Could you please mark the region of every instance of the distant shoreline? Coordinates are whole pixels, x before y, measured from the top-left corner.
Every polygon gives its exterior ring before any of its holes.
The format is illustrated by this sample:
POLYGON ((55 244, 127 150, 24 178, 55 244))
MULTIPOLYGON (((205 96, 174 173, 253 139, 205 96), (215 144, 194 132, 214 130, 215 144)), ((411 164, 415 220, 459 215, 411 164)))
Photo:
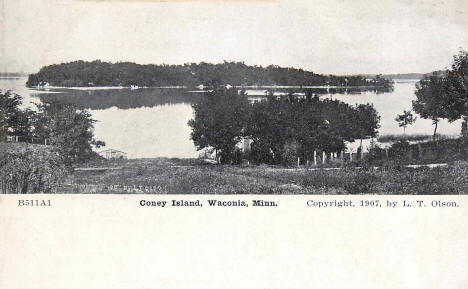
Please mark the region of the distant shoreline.
MULTIPOLYGON (((85 86, 81 87, 75 86, 71 87, 59 86, 31 86, 30 89, 46 90, 51 89, 58 89, 81 90, 113 90, 130 89, 134 90, 143 89, 188 89, 188 86, 155 86, 147 87, 115 86, 85 86)), ((328 89, 335 89, 358 88, 382 88, 379 86, 370 85, 346 86, 338 86, 334 85, 326 86, 322 85, 314 86, 297 86, 275 85, 252 85, 248 86, 232 86, 233 88, 242 89, 328 89)), ((403 79, 399 80, 401 81, 408 82, 415 82, 419 80, 403 79)), ((193 92, 203 92, 208 90, 199 89, 201 90, 196 90, 193 92)))
POLYGON ((47 87, 39 86, 32 86, 31 89, 45 90, 50 89, 59 89, 80 90, 111 90, 132 89, 155 89, 153 88, 162 89, 184 89, 188 88, 184 86, 173 86, 151 87, 139 87, 133 88, 130 86, 86 86, 80 87, 76 86, 72 87, 58 86, 45 86, 47 87))

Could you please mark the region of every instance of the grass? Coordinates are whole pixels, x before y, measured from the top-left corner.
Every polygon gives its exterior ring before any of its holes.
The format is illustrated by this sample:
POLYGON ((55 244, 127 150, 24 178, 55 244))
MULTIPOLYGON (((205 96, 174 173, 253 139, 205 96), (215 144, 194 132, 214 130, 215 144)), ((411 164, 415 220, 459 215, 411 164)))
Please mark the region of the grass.
POLYGON ((161 194, 316 194, 468 194, 468 162, 456 162, 446 167, 413 169, 390 165, 377 169, 358 169, 349 167, 338 170, 301 170, 289 169, 266 166, 251 166, 247 167, 205 164, 195 159, 170 159, 160 158, 152 159, 122 160, 107 163, 106 166, 122 167, 121 169, 102 172, 75 172, 65 183, 74 185, 65 185, 59 191, 71 193, 126 193, 133 192, 161 194))

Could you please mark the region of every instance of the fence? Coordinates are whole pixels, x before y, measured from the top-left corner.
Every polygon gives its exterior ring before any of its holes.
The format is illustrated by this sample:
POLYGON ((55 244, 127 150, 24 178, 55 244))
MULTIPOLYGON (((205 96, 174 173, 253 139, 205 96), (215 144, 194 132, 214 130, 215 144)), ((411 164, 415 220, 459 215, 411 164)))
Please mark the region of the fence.
POLYGON ((6 142, 14 142, 18 143, 20 142, 24 143, 39 144, 48 145, 50 144, 50 140, 48 138, 30 137, 14 135, 10 135, 6 136, 6 142))
POLYGON ((370 152, 368 161, 381 162, 384 160, 397 161, 402 164, 413 164, 436 163, 444 163, 468 159, 468 141, 461 138, 459 139, 449 139, 411 144, 407 142, 398 142, 393 144, 389 149, 385 150, 378 148, 375 149, 370 152))
POLYGON ((345 151, 329 153, 321 152, 314 151, 313 156, 309 156, 311 158, 304 161, 298 158, 297 165, 304 164, 308 166, 313 165, 315 166, 320 165, 348 162, 357 161, 364 158, 369 154, 366 152, 359 153, 351 152, 345 152, 345 151))

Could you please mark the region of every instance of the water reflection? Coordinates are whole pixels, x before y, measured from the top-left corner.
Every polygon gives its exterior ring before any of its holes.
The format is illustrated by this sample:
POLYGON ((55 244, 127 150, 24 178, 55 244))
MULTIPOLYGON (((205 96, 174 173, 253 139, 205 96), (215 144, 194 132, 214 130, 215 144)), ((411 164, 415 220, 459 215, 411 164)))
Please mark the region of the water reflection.
POLYGON ((200 97, 200 93, 194 93, 186 91, 182 89, 151 89, 138 89, 137 90, 125 89, 93 90, 65 90, 67 89, 54 90, 53 93, 31 94, 34 96, 38 96, 42 102, 54 102, 59 101, 65 103, 73 104, 82 109, 100 110, 115 107, 122 109, 129 109, 143 107, 152 107, 170 104, 170 105, 179 104, 189 104, 195 102, 200 97))

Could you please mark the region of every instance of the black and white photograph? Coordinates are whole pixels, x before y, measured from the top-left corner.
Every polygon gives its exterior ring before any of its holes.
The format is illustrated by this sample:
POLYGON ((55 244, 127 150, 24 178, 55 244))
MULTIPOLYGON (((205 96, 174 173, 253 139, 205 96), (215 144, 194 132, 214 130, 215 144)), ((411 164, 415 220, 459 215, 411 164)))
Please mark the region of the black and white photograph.
POLYGON ((4 0, 0 0, 0 289, 468 289, 468 0, 4 0))
POLYGON ((178 1, 2 0, 1 4, 0 81, 0 181, 2 194, 283 194, 321 195, 338 194, 425 195, 468 194, 468 8, 463 0, 329 1, 178 1))

